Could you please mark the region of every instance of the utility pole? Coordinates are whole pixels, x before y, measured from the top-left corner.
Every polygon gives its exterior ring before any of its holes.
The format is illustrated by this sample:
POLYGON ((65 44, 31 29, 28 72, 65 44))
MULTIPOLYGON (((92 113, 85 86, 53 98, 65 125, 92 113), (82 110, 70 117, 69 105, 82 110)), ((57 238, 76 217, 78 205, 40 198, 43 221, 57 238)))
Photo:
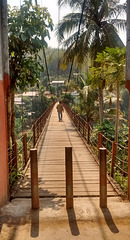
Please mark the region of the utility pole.
POLYGON ((127 0, 127 38, 126 53, 126 88, 128 89, 129 93, 129 136, 128 151, 128 199, 130 202, 130 0, 127 0))

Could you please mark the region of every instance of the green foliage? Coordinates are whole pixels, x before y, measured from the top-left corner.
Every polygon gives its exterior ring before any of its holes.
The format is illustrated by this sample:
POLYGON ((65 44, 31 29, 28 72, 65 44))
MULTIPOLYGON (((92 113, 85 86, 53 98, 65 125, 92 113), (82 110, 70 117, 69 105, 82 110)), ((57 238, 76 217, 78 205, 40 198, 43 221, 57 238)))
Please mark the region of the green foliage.
POLYGON ((22 128, 22 123, 21 118, 16 118, 15 123, 15 133, 18 137, 18 135, 20 132, 22 128))
POLYGON ((114 140, 115 132, 115 131, 114 127, 112 123, 106 119, 104 119, 104 122, 102 127, 99 122, 98 124, 95 128, 94 126, 94 130, 98 132, 102 132, 104 136, 105 136, 111 140, 112 142, 114 140))
POLYGON ((110 84, 116 84, 118 80, 121 84, 124 84, 125 68, 125 60, 126 48, 118 48, 120 47, 112 48, 106 47, 104 51, 100 53, 98 51, 97 56, 95 62, 99 65, 91 68, 92 76, 92 84, 97 87, 97 86, 101 86, 105 87, 105 83, 107 87, 110 86, 112 85, 110 84))
POLYGON ((74 97, 70 94, 72 93, 66 93, 62 95, 61 98, 61 99, 66 105, 71 106, 74 104, 74 97))
MULTIPOLYGON (((103 76, 103 78, 107 80, 107 85, 116 84, 118 80, 120 83, 124 83, 125 71, 125 60, 126 48, 118 48, 120 47, 112 48, 106 47, 104 51, 102 53, 98 53, 97 55, 96 62, 100 64, 101 67, 100 67, 99 71, 101 76, 103 76)), ((97 70, 96 68, 95 70, 97 70)))
POLYGON ((19 178, 23 177, 22 171, 18 169, 17 171, 16 169, 13 165, 9 165, 9 186, 11 191, 12 189, 16 183, 17 183, 19 178))
POLYGON ((95 103, 97 95, 97 92, 95 90, 91 89, 89 90, 88 88, 88 93, 86 99, 85 97, 84 108, 84 114, 86 118, 87 122, 92 122, 90 123, 97 122, 98 116, 98 111, 97 107, 95 103))
POLYGON ((128 177, 122 177, 121 173, 119 171, 115 171, 114 178, 120 186, 124 193, 127 193, 128 189, 128 177))
MULTIPOLYGON (((114 141, 115 133, 115 128, 113 124, 113 122, 112 124, 109 120, 105 119, 104 118, 104 122, 102 127, 99 122, 98 125, 97 124, 94 128, 95 135, 97 132, 101 132, 104 136, 108 138, 109 140, 114 141)), ((122 145, 123 146, 128 146, 128 128, 127 124, 123 124, 123 122, 120 126, 119 131, 118 143, 122 145)))
POLYGON ((51 99, 47 99, 45 96, 41 95, 42 96, 37 96, 32 99, 32 112, 34 112, 35 119, 37 119, 48 107, 51 103, 51 99))
POLYGON ((85 2, 85 6, 83 10, 82 21, 80 26, 82 30, 79 35, 78 34, 78 29, 77 27, 80 21, 81 16, 81 12, 83 1, 75 1, 71 0, 67 1, 60 0, 61 7, 63 3, 71 6, 72 12, 66 15, 60 22, 57 30, 57 34, 61 42, 63 42, 67 49, 64 55, 64 66, 71 62, 75 58, 76 62, 80 65, 85 61, 88 56, 88 52, 92 59, 96 59, 97 52, 102 52, 106 46, 113 47, 119 46, 120 47, 124 47, 123 43, 117 33, 116 27, 125 28, 125 21, 122 19, 118 19, 117 16, 119 13, 124 12, 124 6, 118 3, 120 1, 92 1, 90 0, 85 2), (76 43, 77 35, 78 35, 78 40, 76 43), (66 36, 69 38, 65 41, 66 36), (76 49, 75 47, 76 44, 76 49))
POLYGON ((51 103, 52 103, 53 99, 48 99, 44 96, 44 92, 40 92, 38 96, 32 97, 25 97, 27 96, 22 97, 22 104, 20 105, 15 104, 15 114, 16 118, 15 123, 15 132, 18 139, 19 135, 18 134, 27 129, 31 127, 29 126, 32 125, 37 118, 48 108, 51 103))
POLYGON ((128 121, 129 115, 129 107, 128 109, 129 103, 129 93, 127 89, 123 88, 121 90, 121 97, 120 108, 124 115, 125 119, 127 119, 128 121))
POLYGON ((32 1, 30 0, 25 0, 23 4, 20 9, 16 8, 12 9, 9 8, 8 15, 9 40, 9 46, 10 68, 11 88, 16 89, 20 88, 23 91, 30 86, 34 86, 39 80, 40 74, 43 70, 43 65, 40 58, 38 57, 38 53, 42 48, 47 46, 45 39, 45 37, 49 37, 49 30, 52 30, 53 25, 49 14, 47 8, 41 8, 38 6, 33 6, 32 1))
POLYGON ((119 131, 119 135, 118 140, 119 144, 123 145, 124 146, 128 147, 128 136, 129 130, 128 123, 122 123, 120 126, 119 131))

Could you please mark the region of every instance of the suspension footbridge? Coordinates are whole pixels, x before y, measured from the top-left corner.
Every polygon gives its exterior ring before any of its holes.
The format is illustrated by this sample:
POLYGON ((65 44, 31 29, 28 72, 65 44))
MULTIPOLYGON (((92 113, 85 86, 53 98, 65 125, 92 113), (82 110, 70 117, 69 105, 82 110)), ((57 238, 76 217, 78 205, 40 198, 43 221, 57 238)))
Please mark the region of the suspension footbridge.
MULTIPOLYGON (((46 129, 41 136, 39 141, 37 145, 38 169, 39 191, 39 197, 65 197, 66 193, 65 188, 65 147, 72 147, 73 169, 73 191, 74 197, 91 196, 95 197, 99 196, 99 166, 91 152, 86 145, 77 131, 66 111, 64 111, 63 120, 59 122, 56 109, 56 105, 54 105, 51 113, 47 120, 46 129)), ((24 179, 19 186, 19 187, 13 196, 15 198, 25 198, 31 197, 31 172, 29 167, 25 175, 24 179)), ((115 187, 114 189, 109 180, 108 179, 107 186, 107 196, 117 196, 118 194, 115 187)))

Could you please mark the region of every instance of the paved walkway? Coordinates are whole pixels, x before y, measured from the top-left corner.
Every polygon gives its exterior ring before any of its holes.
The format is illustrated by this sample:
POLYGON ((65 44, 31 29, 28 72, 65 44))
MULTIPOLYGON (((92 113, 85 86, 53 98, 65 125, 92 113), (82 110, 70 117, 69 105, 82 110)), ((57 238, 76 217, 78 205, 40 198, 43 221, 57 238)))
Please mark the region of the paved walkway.
MULTIPOLYGON (((77 132, 65 111, 63 117, 63 121, 59 122, 56 109, 56 105, 53 109, 45 136, 41 138, 41 139, 38 145, 38 165, 39 187, 39 196, 42 197, 54 196, 52 197, 60 196, 65 197, 65 147, 72 147, 73 151, 73 174, 74 192, 74 196, 99 196, 99 167, 91 154, 88 150, 77 132)), ((31 197, 30 169, 28 169, 25 179, 20 186, 20 188, 15 195, 15 197, 31 197)), ((117 194, 108 182, 107 191, 108 196, 116 196, 117 194)))

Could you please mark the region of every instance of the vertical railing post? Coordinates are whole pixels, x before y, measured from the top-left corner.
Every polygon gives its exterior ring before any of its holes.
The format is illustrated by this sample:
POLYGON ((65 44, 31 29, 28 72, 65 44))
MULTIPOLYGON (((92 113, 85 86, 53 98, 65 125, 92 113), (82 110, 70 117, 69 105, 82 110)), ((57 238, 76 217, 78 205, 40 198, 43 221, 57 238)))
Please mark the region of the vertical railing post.
POLYGON ((85 137, 85 120, 83 120, 83 137, 85 137))
POLYGON ((41 134, 42 129, 41 126, 41 116, 39 120, 39 126, 40 124, 39 128, 40 136, 41 134))
POLYGON ((74 124, 76 127, 76 113, 74 113, 74 124))
POLYGON ((37 140, 38 142, 39 134, 39 118, 37 121, 37 140))
POLYGON ((77 113, 75 113, 75 125, 77 128, 77 113))
POLYGON ((90 144, 90 125, 91 124, 87 123, 87 143, 90 144))
POLYGON ((103 137, 101 132, 98 132, 98 148, 101 148, 102 147, 103 137))
POLYGON ((116 157, 116 142, 113 141, 112 144, 112 155, 111 168, 111 176, 113 179, 114 173, 115 159, 116 157))
POLYGON ((106 161, 106 148, 101 148, 99 149, 100 161, 100 207, 103 208, 107 208, 107 176, 106 161))
POLYGON ((37 149, 30 149, 31 166, 31 193, 32 205, 32 209, 39 209, 39 199, 38 184, 38 169, 37 154, 37 149))
POLYGON ((66 209, 71 208, 73 208, 73 174, 72 159, 72 147, 65 147, 65 159, 66 175, 66 209))
POLYGON ((72 120, 74 124, 74 119, 75 113, 73 111, 72 120))
POLYGON ((42 114, 41 121, 41 132, 43 129, 43 116, 42 114))
POLYGON ((78 130, 80 133, 80 116, 78 116, 78 130))
POLYGON ((99 148, 103 147, 102 146, 103 141, 103 137, 101 132, 98 132, 98 157, 99 155, 99 148))
POLYGON ((25 133, 23 137, 23 153, 24 155, 25 167, 27 163, 27 157, 28 159, 27 154, 27 134, 25 133))
POLYGON ((33 147, 35 147, 36 142, 36 138, 35 127, 35 123, 33 126, 33 147))
POLYGON ((38 137, 38 119, 35 124, 35 145, 37 143, 38 137))
POLYGON ((39 139, 41 132, 41 124, 40 126, 41 122, 40 124, 40 118, 38 124, 39 125, 38 129, 39 129, 38 139, 39 139))

